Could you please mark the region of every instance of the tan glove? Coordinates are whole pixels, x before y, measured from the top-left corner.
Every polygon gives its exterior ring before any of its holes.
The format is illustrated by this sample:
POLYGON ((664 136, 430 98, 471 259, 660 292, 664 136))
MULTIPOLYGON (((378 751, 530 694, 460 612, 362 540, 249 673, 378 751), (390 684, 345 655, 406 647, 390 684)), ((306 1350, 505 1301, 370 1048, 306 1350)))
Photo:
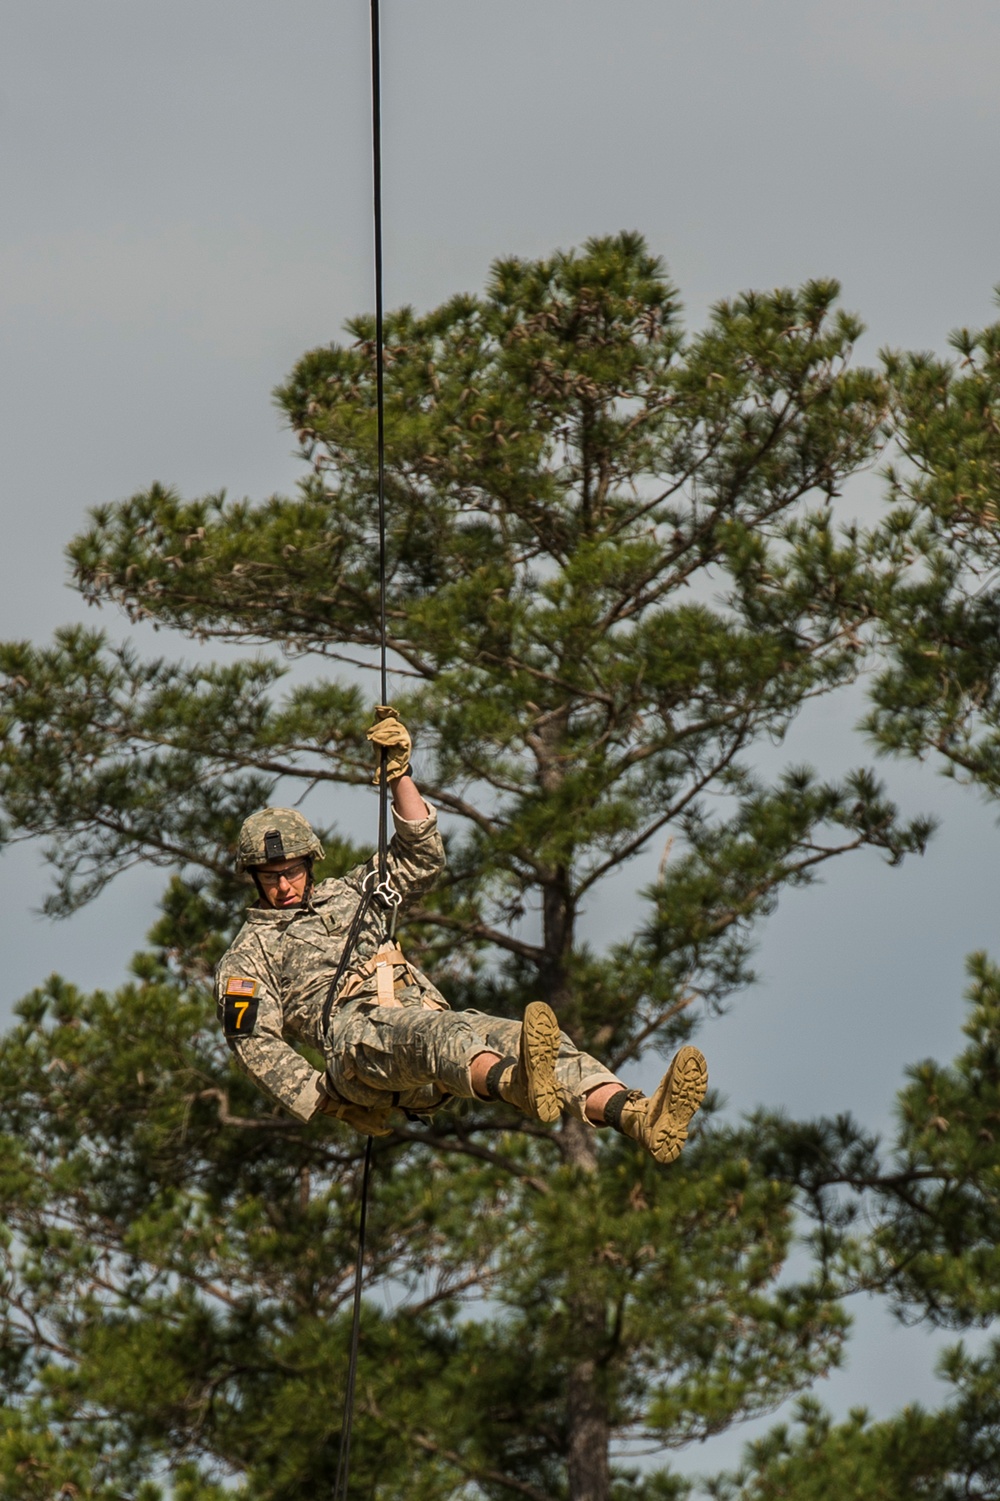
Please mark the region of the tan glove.
MULTIPOLYGON (((379 748, 385 747, 388 752, 386 774, 390 785, 409 771, 412 742, 411 736, 390 705, 378 705, 375 709, 375 722, 367 732, 367 739, 379 748)), ((380 781, 381 759, 372 781, 377 785, 380 781)))
POLYGON ((386 1136, 392 1134, 391 1115, 391 1107, 380 1109, 371 1109, 340 1099, 335 1099, 321 1086, 321 1097, 317 1109, 320 1114, 340 1120, 349 1125, 359 1133, 371 1136, 386 1136))

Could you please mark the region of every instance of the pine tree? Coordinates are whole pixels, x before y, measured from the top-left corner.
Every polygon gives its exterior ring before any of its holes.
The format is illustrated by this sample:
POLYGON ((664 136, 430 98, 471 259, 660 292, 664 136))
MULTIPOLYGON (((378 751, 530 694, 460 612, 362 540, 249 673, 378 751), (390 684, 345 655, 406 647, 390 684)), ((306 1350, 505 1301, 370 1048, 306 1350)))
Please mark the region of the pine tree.
POLYGON ((948 774, 972 783, 993 797, 1000 789, 1000 589, 997 582, 1000 539, 1000 323, 979 331, 959 330, 950 341, 961 357, 958 362, 925 355, 890 354, 885 363, 891 386, 897 459, 887 470, 894 510, 881 541, 884 594, 880 610, 889 660, 878 677, 869 727, 880 745, 891 754, 940 757, 948 774))
MULTIPOLYGON (((893 511, 870 542, 879 567, 879 667, 873 682, 868 728, 885 753, 927 759, 989 800, 1000 793, 1000 530, 1000 324, 979 331, 959 330, 951 340, 959 359, 895 353, 885 356, 895 450, 887 472, 893 511)), ((913 1066, 898 1100, 896 1138, 885 1146, 847 1119, 798 1127, 763 1118, 756 1123, 763 1168, 777 1180, 798 1185, 800 1207, 815 1220, 817 1253, 840 1263, 830 1273, 840 1285, 879 1293, 901 1319, 959 1333, 992 1329, 1000 1311, 1000 1200, 1000 970, 983 953, 971 956, 967 1046, 950 1068, 928 1059, 913 1066)), ((837 1425, 809 1397, 801 1403, 796 1427, 782 1426, 750 1449, 741 1473, 721 1481, 713 1493, 730 1501, 761 1501, 791 1494, 806 1501, 854 1495, 893 1500, 955 1501, 1000 1496, 1000 1343, 994 1335, 974 1352, 960 1342, 944 1350, 938 1366, 952 1393, 936 1413, 912 1407, 880 1423, 861 1410, 837 1425)))
MULTIPOLYGON (((801 1206, 815 1223, 815 1249, 839 1287, 880 1294, 903 1321, 954 1331, 989 1329, 1000 1311, 1000 970, 982 954, 971 957, 967 1045, 950 1068, 928 1060, 913 1066, 897 1101, 898 1131, 886 1147, 846 1118, 800 1126, 762 1117, 756 1123, 760 1167, 777 1181, 797 1184, 801 1206)), ((795 1428, 782 1424, 748 1450, 743 1470, 710 1488, 719 1501, 766 1501, 791 1495, 806 1501, 833 1501, 833 1497, 863 1495, 886 1501, 956 1501, 1000 1495, 1000 1341, 993 1336, 976 1354, 960 1343, 944 1349, 938 1368, 953 1392, 937 1412, 913 1405, 879 1423, 861 1408, 836 1425, 811 1397, 800 1401, 795 1428)))
MULTIPOLYGON (((484 295, 386 319, 388 617, 397 706, 416 735, 419 784, 448 820, 450 875, 409 921, 406 944, 454 1002, 516 1016, 529 998, 548 998, 573 1037, 621 1071, 673 1048, 750 981, 753 933, 786 888, 808 883, 827 859, 870 846, 893 863, 925 843, 927 823, 904 824, 867 769, 828 784, 794 766, 770 783, 754 772, 755 747, 780 740, 804 704, 857 678, 892 569, 833 520, 831 501, 882 444, 890 397, 883 377, 848 364, 859 329, 830 281, 720 303, 702 333, 683 333, 675 290, 637 235, 621 235, 537 262, 498 261, 484 295), (609 878, 669 838, 674 842, 621 940, 597 952, 586 922, 609 878)), ((298 494, 256 504, 214 496, 189 502, 161 485, 100 511, 69 552, 83 596, 194 640, 276 649, 279 657, 149 662, 96 631, 62 630, 51 646, 5 645, 0 795, 9 831, 45 839, 55 878, 48 910, 68 914, 141 859, 171 870, 161 920, 120 991, 86 996, 57 978, 25 1000, 0 1053, 0 1183, 5 1223, 2 1483, 42 1498, 66 1477, 86 1495, 147 1497, 161 1482, 189 1501, 214 1501, 233 1476, 259 1501, 321 1494, 334 1474, 361 1145, 341 1129, 286 1120, 233 1071, 215 1028, 209 976, 246 899, 229 874, 240 819, 266 801, 312 789, 325 815, 371 775, 365 739, 378 616, 372 320, 349 324, 352 342, 307 353, 277 395, 307 461, 298 494), (314 662, 317 676, 283 686, 281 654, 314 662)), ((748 1136, 708 1119, 674 1170, 657 1169, 626 1142, 568 1120, 554 1131, 472 1104, 379 1142, 354 1450, 357 1494, 420 1501, 474 1496, 603 1501, 684 1494, 671 1469, 638 1475, 625 1456, 633 1439, 667 1450, 769 1409, 836 1362, 846 1326, 828 1256, 796 1281, 781 1277, 801 1183, 748 1136)), ((327 874, 359 856, 329 827, 327 874)))

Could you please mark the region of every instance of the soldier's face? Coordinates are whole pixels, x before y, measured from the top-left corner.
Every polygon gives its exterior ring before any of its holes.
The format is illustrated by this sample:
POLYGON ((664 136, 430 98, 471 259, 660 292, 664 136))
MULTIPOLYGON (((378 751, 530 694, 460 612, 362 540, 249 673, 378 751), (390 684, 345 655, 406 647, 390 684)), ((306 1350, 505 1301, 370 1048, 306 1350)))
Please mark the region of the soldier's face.
POLYGON ((308 861, 300 859, 273 861, 256 869, 264 898, 270 906, 277 908, 295 907, 302 904, 308 880, 310 867, 308 861))

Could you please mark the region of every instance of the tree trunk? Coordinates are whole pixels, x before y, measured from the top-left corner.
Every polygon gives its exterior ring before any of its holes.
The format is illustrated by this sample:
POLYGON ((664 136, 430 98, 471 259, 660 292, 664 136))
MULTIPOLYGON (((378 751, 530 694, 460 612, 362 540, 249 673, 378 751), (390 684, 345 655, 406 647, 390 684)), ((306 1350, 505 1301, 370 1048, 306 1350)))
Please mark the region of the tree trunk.
POLYGON ((581 1359, 570 1372, 567 1390, 569 1427, 568 1470, 568 1501, 610 1501, 610 1479, 609 1456, 610 1430, 606 1401, 598 1386, 596 1364, 593 1359, 581 1359))
MULTIPOLYGON (((599 1379, 597 1355, 605 1339, 604 1307, 582 1294, 570 1303, 569 1316, 574 1345, 581 1352, 571 1365, 567 1381, 567 1457, 569 1501, 610 1501, 610 1424, 606 1397, 599 1379)), ((566 969, 573 945, 576 910, 567 866, 561 865, 544 873, 542 912, 543 948, 546 956, 538 976, 545 998, 555 1009, 563 1029, 572 1035, 580 1033, 579 1006, 566 969)), ((564 777, 559 753, 569 709, 565 707, 546 716, 529 742, 538 757, 541 790, 554 795, 564 777)), ((568 1158, 574 1167, 593 1174, 598 1170, 594 1129, 567 1115, 562 1127, 568 1158)))
POLYGON ((572 1036, 579 1030, 578 1006, 567 972, 567 959, 572 949, 575 921, 575 908, 569 892, 567 872, 563 867, 553 872, 552 883, 544 888, 542 906, 544 962, 539 968, 540 995, 556 1012, 562 1028, 572 1036))
MULTIPOLYGON (((611 1485, 609 1459, 611 1431, 606 1397, 599 1382, 596 1355, 606 1336, 603 1306, 582 1296, 571 1305, 570 1318, 575 1337, 583 1349, 590 1348, 571 1366, 567 1387, 568 1449, 568 1501, 610 1501, 611 1485)), ((594 1130, 575 1119, 564 1118, 563 1132, 570 1160, 574 1166, 592 1173, 597 1169, 594 1130)))

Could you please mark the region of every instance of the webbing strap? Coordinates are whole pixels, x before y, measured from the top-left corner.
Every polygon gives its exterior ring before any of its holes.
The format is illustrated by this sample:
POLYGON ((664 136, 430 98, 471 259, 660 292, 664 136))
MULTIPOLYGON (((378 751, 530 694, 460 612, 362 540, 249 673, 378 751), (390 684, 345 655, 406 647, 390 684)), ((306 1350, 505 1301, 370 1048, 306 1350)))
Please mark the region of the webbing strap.
POLYGON ((379 1004, 396 1004, 394 992, 394 966, 404 966, 412 972, 403 952, 396 944, 385 941, 373 956, 355 969, 335 995, 335 1005, 345 1002, 360 991, 373 974, 376 980, 377 996, 379 1004))

